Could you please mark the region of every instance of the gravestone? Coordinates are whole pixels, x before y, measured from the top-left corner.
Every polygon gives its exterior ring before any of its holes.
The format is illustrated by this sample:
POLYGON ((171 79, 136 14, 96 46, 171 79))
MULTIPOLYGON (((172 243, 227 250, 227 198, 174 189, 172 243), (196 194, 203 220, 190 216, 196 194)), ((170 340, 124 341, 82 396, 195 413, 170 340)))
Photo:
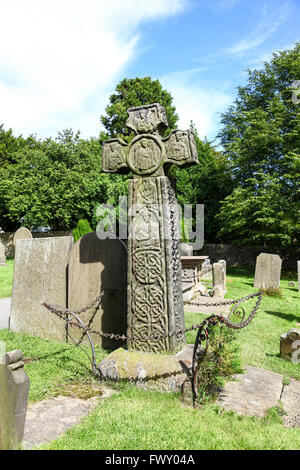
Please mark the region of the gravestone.
POLYGON ((4 244, 0 241, 0 266, 7 266, 6 261, 5 248, 4 244))
POLYGON ((10 330, 17 331, 65 342, 66 334, 64 322, 54 315, 49 313, 40 303, 45 302, 65 306, 67 301, 67 273, 68 257, 73 241, 72 236, 35 239, 25 239, 16 241, 16 250, 10 318, 10 330))
POLYGON ((218 298, 223 298, 224 296, 224 292, 223 288, 224 284, 224 268, 223 264, 218 262, 219 263, 213 263, 212 269, 213 281, 213 297, 218 298))
POLYGON ((184 317, 181 278, 181 270, 179 234, 179 219, 176 196, 172 183, 163 170, 172 164, 184 167, 198 163, 197 150, 193 133, 189 131, 173 130, 165 139, 163 135, 168 126, 165 109, 159 103, 131 108, 127 111, 129 116, 126 125, 137 134, 129 144, 118 138, 107 140, 103 146, 103 172, 117 172, 132 171, 135 177, 129 181, 129 206, 128 217, 129 227, 128 250, 128 336, 132 338, 127 342, 128 350, 133 351, 163 353, 175 353, 185 345, 185 335, 171 335, 175 330, 184 328, 184 317), (154 339, 154 336, 169 334, 169 336, 154 339), (139 340, 146 337, 150 338, 146 340, 139 340))
POLYGON ((284 359, 296 363, 300 363, 300 330, 295 328, 291 328, 287 333, 280 335, 280 356, 284 359))
POLYGON ((254 285, 254 287, 260 289, 278 289, 280 285, 280 278, 282 261, 279 255, 265 253, 261 253, 257 258, 256 263, 254 285))
POLYGON ((181 243, 180 246, 180 255, 183 256, 193 256, 193 247, 187 243, 181 243))
MULTIPOLYGON (((126 290, 127 286, 127 258, 126 247, 118 239, 99 239, 96 232, 92 232, 79 239, 73 246, 69 254, 68 281, 68 308, 75 311, 91 303, 103 291, 104 295, 101 303, 80 314, 80 319, 92 329, 105 332, 126 335, 127 315, 126 290)), ((108 349, 114 349, 124 343, 91 333, 93 343, 108 349)), ((77 341, 82 340, 87 341, 81 329, 73 329, 71 333, 73 338, 77 341)))
POLYGON ((220 260, 217 262, 221 264, 223 268, 222 273, 222 287, 223 293, 224 295, 227 291, 226 290, 226 261, 224 260, 220 260))
POLYGON ((31 239, 32 237, 32 235, 30 231, 25 227, 20 227, 15 233, 13 239, 13 245, 16 246, 17 239, 18 240, 25 239, 31 239))
POLYGON ((23 368, 24 364, 23 360, 23 353, 19 350, 14 350, 3 355, 0 359, 0 450, 12 450, 20 448, 23 439, 30 382, 28 377, 25 373, 23 368))

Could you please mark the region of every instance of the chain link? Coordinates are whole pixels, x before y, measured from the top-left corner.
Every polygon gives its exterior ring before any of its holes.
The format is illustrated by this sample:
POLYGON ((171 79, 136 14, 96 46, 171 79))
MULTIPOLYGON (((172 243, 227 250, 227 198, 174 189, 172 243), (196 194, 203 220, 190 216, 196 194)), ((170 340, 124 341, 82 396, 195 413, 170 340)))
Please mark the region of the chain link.
MULTIPOLYGON (((72 310, 55 305, 52 305, 45 302, 41 304, 49 310, 49 311, 58 316, 65 321, 72 327, 76 327, 82 329, 90 334, 95 334, 106 338, 125 341, 139 341, 146 342, 152 340, 158 340, 174 336, 181 336, 190 331, 199 329, 203 322, 192 326, 188 328, 183 328, 175 330, 172 332, 164 333, 157 335, 149 335, 142 337, 132 336, 128 336, 112 333, 107 333, 92 329, 84 325, 75 318, 74 314, 77 315, 83 313, 89 309, 94 305, 101 302, 104 294, 102 291, 99 296, 91 302, 85 307, 73 312, 72 310), (69 314, 73 316, 73 320, 68 318, 69 314)), ((228 327, 236 329, 242 328, 251 321, 257 310, 258 310, 261 299, 261 293, 258 292, 239 299, 206 304, 196 304, 199 305, 219 306, 233 304, 238 304, 255 297, 259 296, 259 299, 256 305, 246 321, 236 324, 232 322, 227 318, 222 315, 215 315, 219 321, 227 325, 228 327)))

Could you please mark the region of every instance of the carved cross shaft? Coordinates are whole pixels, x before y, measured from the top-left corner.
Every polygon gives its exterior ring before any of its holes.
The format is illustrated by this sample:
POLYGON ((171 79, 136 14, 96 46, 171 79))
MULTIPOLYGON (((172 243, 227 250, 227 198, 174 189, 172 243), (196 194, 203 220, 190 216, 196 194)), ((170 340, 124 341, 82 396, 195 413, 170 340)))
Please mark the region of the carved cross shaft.
POLYGON ((191 131, 173 130, 167 138, 162 137, 168 125, 164 108, 157 104, 128 109, 129 116, 126 125, 135 131, 136 135, 129 144, 118 138, 107 140, 103 147, 103 172, 113 172, 132 171, 135 177, 129 181, 129 201, 128 220, 130 228, 128 242, 128 281, 127 300, 128 304, 127 327, 128 336, 135 339, 129 341, 127 345, 129 350, 160 353, 165 352, 174 353, 181 349, 185 342, 185 334, 173 334, 184 329, 184 318, 178 233, 179 223, 175 192, 167 176, 164 176, 164 168, 174 163, 180 166, 187 166, 198 162, 195 141, 191 131))
POLYGON ((173 164, 180 166, 188 166, 192 164, 198 163, 197 151, 193 133, 189 130, 185 131, 177 130, 173 130, 167 138, 161 137, 168 126, 165 110, 160 104, 155 103, 150 105, 131 108, 128 111, 129 117, 125 125, 137 134, 132 141, 128 144, 119 138, 110 139, 105 142, 103 146, 103 172, 126 172, 130 171, 139 176, 164 176, 164 167, 173 164))

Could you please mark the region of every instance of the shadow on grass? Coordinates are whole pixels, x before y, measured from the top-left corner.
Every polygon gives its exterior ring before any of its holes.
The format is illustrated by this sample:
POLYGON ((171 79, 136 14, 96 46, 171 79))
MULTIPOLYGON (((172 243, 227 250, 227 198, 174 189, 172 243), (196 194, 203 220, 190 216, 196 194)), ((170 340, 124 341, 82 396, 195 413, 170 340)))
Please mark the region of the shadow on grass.
POLYGON ((294 321, 300 321, 300 315, 287 314, 282 312, 269 311, 265 311, 265 313, 276 316, 282 319, 293 322, 294 321))

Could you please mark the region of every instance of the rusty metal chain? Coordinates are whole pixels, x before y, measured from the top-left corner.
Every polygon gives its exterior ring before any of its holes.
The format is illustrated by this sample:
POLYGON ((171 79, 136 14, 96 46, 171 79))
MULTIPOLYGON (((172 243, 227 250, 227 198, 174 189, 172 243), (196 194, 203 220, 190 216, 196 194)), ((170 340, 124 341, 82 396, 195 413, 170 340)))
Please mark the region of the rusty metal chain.
MULTIPOLYGON (((192 326, 188 328, 182 328, 166 333, 162 333, 158 335, 149 335, 141 337, 133 336, 128 336, 112 333, 105 333, 101 331, 95 330, 89 327, 85 326, 82 322, 77 319, 69 319, 67 315, 77 316, 91 308, 94 305, 102 300, 104 292, 101 292, 99 296, 91 302, 85 307, 73 312, 72 310, 55 305, 52 305, 45 302, 41 304, 51 312, 58 316, 65 321, 72 327, 77 327, 84 330, 86 332, 111 339, 126 341, 140 341, 145 342, 151 340, 159 340, 167 337, 180 336, 190 331, 196 330, 201 326, 203 322, 192 326)), ((245 301, 260 295, 260 292, 252 294, 240 299, 226 301, 206 304, 204 303, 201 305, 212 306, 219 306, 231 304, 239 304, 245 301)), ((229 321, 230 320, 222 315, 216 315, 220 322, 224 323, 229 327, 237 329, 244 327, 229 321)), ((251 313, 249 317, 253 318, 258 308, 258 305, 251 313)))
MULTIPOLYGON (((84 324, 79 315, 88 310, 98 303, 100 305, 104 294, 103 290, 96 298, 86 306, 74 312, 70 309, 46 303, 41 303, 45 308, 63 320, 72 327, 82 329, 87 336, 91 346, 92 354, 91 364, 92 366, 92 372, 96 375, 102 376, 102 372, 96 362, 95 350, 91 336, 93 334, 111 339, 125 341, 140 341, 145 342, 151 340, 159 340, 163 338, 174 336, 181 336, 190 331, 198 330, 194 344, 191 371, 191 376, 184 381, 182 385, 183 400, 185 395, 185 388, 187 381, 191 382, 194 407, 198 396, 198 389, 200 382, 199 375, 200 366, 208 350, 209 342, 209 333, 211 326, 216 325, 219 323, 236 330, 241 329, 248 325, 256 314, 262 299, 262 293, 260 292, 248 295, 240 299, 220 301, 208 304, 211 306, 231 305, 236 304, 227 317, 220 314, 213 314, 206 318, 200 324, 192 325, 191 327, 178 329, 170 332, 152 336, 150 335, 142 337, 119 335, 121 334, 106 333, 92 329, 84 324), (240 315, 238 311, 240 304, 255 297, 259 297, 255 305, 247 319, 245 321, 245 312, 242 306, 243 314, 241 320, 237 323, 232 322, 230 318, 233 314, 240 315), (205 348, 201 347, 203 342, 206 343, 205 348)), ((202 305, 209 305, 204 303, 202 305)))

